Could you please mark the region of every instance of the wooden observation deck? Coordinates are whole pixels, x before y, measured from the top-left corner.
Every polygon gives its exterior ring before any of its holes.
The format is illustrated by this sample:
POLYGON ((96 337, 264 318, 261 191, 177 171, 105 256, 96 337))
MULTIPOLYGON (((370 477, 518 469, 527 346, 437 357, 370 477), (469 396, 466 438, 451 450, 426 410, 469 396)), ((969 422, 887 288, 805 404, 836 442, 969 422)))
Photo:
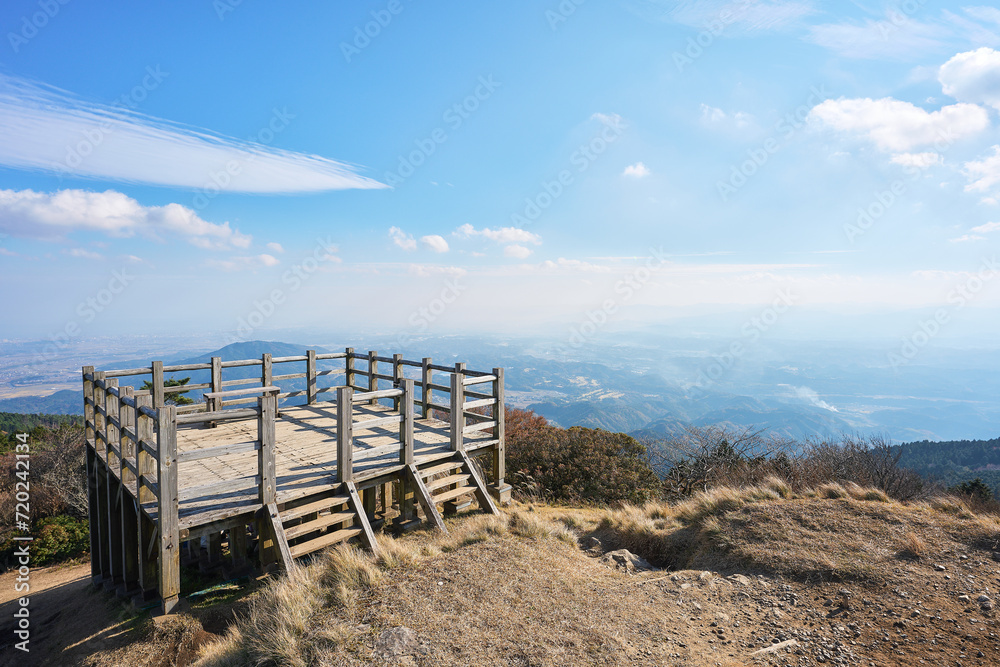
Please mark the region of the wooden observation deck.
POLYGON ((343 352, 282 357, 227 361, 217 357, 206 363, 167 366, 156 360, 147 367, 104 371, 83 367, 92 569, 93 583, 143 601, 160 598, 165 614, 179 601, 181 558, 234 573, 250 570, 255 560, 262 568, 295 567, 295 560, 333 544, 353 539, 376 551, 374 531, 390 520, 398 530, 407 530, 427 520, 444 530, 440 510, 453 513, 475 501, 485 511, 498 513, 495 502, 508 502, 510 489, 504 482, 504 369, 485 372, 434 364, 430 358, 414 361, 347 349, 343 352), (169 397, 180 392, 202 393, 203 403, 170 406, 169 397), (201 374, 208 381, 177 386, 168 374, 201 374), (282 366, 302 371, 276 374, 282 366))

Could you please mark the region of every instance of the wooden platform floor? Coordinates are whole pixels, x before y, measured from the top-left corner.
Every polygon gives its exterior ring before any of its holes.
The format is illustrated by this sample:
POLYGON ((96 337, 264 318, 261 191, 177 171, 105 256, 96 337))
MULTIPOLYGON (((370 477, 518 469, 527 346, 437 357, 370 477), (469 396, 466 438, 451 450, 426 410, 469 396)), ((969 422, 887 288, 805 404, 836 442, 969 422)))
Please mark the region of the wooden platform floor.
MULTIPOLYGON (((276 425, 276 458, 277 502, 281 503, 332 488, 339 484, 337 476, 337 420, 335 403, 280 408, 276 425)), ((179 525, 182 530, 256 511, 260 506, 257 500, 257 451, 252 451, 180 463, 178 471, 179 525), (193 489, 210 483, 246 479, 245 487, 220 494, 200 495, 193 489)), ((365 481, 399 472, 398 424, 366 429, 359 422, 395 415, 391 407, 380 405, 361 405, 354 408, 354 480, 363 489, 365 481), (391 452, 371 451, 393 445, 391 452)), ((257 441, 257 421, 250 419, 219 424, 212 429, 198 424, 178 428, 178 453, 224 445, 257 441)), ((414 424, 414 454, 417 465, 451 456, 449 423, 434 419, 415 419, 414 424)), ((495 443, 489 431, 466 435, 466 449, 472 451, 495 443)), ((157 511, 155 504, 143 504, 144 511, 155 520, 157 511)))

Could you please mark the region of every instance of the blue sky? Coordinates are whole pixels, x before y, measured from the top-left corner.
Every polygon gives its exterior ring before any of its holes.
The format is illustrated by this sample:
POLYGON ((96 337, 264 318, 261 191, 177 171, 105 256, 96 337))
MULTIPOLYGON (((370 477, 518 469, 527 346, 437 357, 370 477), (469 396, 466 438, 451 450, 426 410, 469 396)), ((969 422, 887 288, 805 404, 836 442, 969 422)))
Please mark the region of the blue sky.
POLYGON ((909 336, 919 321, 909 314, 946 309, 949 322, 996 323, 1000 298, 994 260, 1000 230, 1000 9, 964 3, 839 3, 758 1, 421 3, 417 1, 269 4, 230 0, 112 5, 53 0, 10 1, 0 7, 0 270, 5 338, 88 337, 118 333, 220 332, 226 338, 266 337, 268 330, 300 326, 421 333, 459 331, 570 331, 583 321, 632 326, 709 313, 753 313, 785 298, 804 312, 857 316, 900 312, 898 336, 909 336))

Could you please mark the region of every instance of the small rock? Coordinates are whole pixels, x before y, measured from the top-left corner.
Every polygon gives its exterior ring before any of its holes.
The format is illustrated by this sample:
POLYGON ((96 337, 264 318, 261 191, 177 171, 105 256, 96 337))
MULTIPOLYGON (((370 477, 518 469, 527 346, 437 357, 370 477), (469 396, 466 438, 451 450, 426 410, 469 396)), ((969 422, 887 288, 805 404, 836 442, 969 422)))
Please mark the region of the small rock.
POLYGON ((747 577, 741 574, 733 574, 728 577, 729 580, 742 585, 747 586, 751 585, 751 580, 747 577))
POLYGON ((376 641, 374 646, 373 657, 380 658, 386 660, 403 656, 412 656, 422 651, 415 632, 406 626, 401 626, 383 631, 376 641))
POLYGON ((977 597, 977 601, 981 603, 987 602, 991 601, 991 599, 988 595, 984 594, 982 594, 977 597))
POLYGON ((965 602, 968 602, 970 599, 968 595, 958 595, 958 600, 965 602))
POLYGON ((749 655, 757 655, 774 653, 782 649, 798 646, 798 641, 794 639, 791 639, 783 642, 777 643, 753 652, 749 655))
POLYGON ((601 562, 616 569, 624 569, 627 573, 649 571, 656 569, 650 563, 643 558, 634 554, 626 549, 619 549, 619 550, 608 552, 601 557, 601 562))
POLYGON ((585 542, 587 550, 596 551, 603 551, 603 545, 600 539, 591 535, 585 542))
POLYGON ((946 567, 940 564, 934 564, 933 568, 937 571, 945 571, 946 567))
POLYGON ((989 611, 993 609, 995 604, 991 601, 984 601, 986 602, 982 602, 980 606, 981 610, 985 611, 989 611))

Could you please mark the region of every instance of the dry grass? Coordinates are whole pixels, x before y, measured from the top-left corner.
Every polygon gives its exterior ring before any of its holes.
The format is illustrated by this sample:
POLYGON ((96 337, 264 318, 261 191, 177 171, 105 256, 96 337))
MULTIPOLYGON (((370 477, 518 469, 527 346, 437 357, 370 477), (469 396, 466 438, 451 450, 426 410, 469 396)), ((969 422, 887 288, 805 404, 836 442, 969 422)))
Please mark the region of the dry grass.
POLYGON ((902 545, 898 553, 899 557, 917 560, 924 556, 927 550, 927 546, 923 539, 915 532, 909 530, 903 538, 902 545))

